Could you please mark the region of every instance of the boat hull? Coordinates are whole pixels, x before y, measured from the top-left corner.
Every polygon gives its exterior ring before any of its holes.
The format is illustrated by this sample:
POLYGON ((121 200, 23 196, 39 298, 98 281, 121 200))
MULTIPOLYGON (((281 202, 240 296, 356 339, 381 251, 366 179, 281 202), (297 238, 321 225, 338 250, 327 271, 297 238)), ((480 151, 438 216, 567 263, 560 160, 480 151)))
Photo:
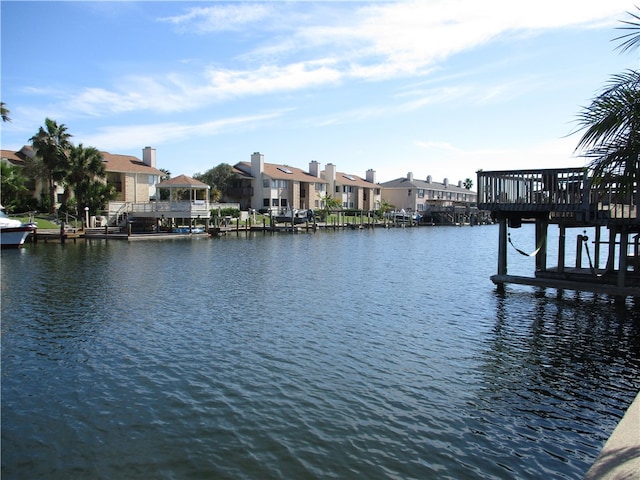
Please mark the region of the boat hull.
POLYGON ((29 225, 23 225, 25 226, 13 227, 6 227, 0 228, 0 246, 3 248, 19 248, 23 246, 25 241, 30 234, 35 231, 36 227, 29 225))

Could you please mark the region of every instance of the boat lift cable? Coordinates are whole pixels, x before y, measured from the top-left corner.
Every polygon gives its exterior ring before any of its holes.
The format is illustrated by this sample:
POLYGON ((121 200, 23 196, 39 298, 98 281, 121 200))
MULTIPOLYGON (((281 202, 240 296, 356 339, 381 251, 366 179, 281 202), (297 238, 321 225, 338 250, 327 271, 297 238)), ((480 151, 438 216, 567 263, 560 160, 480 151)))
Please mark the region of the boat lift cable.
POLYGON ((507 234, 508 238, 508 241, 516 251, 524 256, 531 257, 533 257, 537 255, 544 245, 544 243, 546 239, 546 235, 541 238, 536 248, 532 253, 528 253, 520 249, 515 246, 511 239, 510 233, 507 234))

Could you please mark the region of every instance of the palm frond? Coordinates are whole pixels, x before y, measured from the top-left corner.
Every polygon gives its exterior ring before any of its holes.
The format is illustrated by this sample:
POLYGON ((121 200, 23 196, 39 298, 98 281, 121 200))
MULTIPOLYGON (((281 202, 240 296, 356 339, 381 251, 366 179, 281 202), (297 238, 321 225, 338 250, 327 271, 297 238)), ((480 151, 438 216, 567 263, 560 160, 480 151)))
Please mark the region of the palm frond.
MULTIPOLYGON (((620 22, 626 25, 617 29, 630 31, 630 32, 615 38, 612 41, 617 41, 624 40, 617 48, 623 53, 640 46, 640 15, 631 12, 627 12, 634 20, 623 20, 620 22)), ((636 7, 639 10, 640 12, 640 8, 636 7)))

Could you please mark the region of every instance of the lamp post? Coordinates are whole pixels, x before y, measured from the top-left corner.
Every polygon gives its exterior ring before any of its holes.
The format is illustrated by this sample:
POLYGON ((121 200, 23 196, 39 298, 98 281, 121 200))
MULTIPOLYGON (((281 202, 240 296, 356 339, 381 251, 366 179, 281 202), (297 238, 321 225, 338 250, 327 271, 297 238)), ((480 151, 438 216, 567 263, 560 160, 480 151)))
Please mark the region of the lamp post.
POLYGON ((85 229, 89 227, 89 207, 87 206, 84 207, 85 215, 85 229))

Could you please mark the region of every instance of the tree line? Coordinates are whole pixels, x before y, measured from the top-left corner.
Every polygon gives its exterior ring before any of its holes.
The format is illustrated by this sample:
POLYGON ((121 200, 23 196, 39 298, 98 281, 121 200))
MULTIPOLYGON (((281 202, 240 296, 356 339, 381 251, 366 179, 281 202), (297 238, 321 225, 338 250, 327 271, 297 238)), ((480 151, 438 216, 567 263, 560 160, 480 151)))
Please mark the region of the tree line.
MULTIPOLYGON (((116 193, 114 187, 107 184, 105 167, 101 152, 94 147, 86 147, 81 143, 76 146, 70 140, 72 136, 64 124, 59 124, 50 118, 46 118, 44 124, 30 140, 34 156, 25 155, 23 167, 2 163, 0 172, 2 181, 0 197, 3 206, 16 210, 34 210, 47 211, 52 214, 56 213, 56 193, 58 184, 64 188, 59 211, 82 217, 85 206, 92 211, 103 209, 109 201, 115 198, 116 193), (41 181, 44 187, 39 199, 30 197, 27 185, 35 180, 41 181)), ((8 108, 2 103, 2 121, 10 121, 8 108)))

